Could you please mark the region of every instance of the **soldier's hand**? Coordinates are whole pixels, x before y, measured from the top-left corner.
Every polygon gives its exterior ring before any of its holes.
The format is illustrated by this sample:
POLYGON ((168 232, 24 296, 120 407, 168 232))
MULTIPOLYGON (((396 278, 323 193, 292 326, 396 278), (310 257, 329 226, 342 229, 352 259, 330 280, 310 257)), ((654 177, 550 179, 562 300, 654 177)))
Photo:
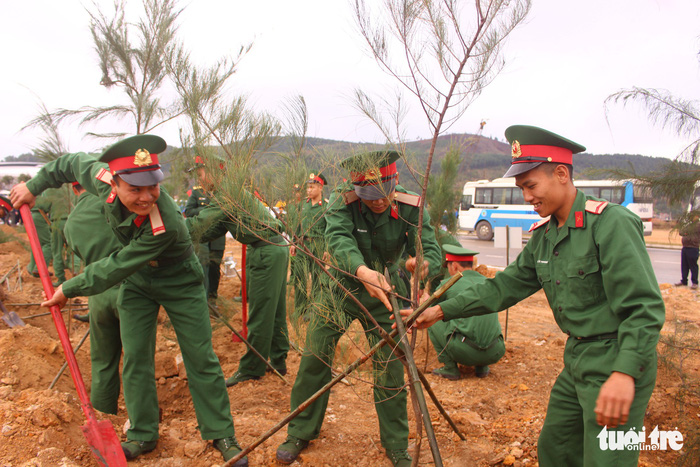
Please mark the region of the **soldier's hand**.
POLYGON ((388 310, 392 311, 393 309, 387 293, 391 288, 382 274, 363 265, 356 270, 356 276, 360 279, 370 295, 371 296, 380 300, 388 310))
POLYGON ((294 257, 295 255, 296 257, 296 247, 295 245, 291 245, 290 250, 290 256, 294 257))
POLYGON ((49 308, 56 305, 61 309, 64 307, 67 302, 67 297, 63 294, 62 289, 62 285, 56 289, 52 298, 42 303, 41 306, 49 308))
POLYGON ((596 421, 599 425, 613 428, 627 423, 630 407, 633 401, 635 392, 634 381, 633 377, 624 373, 618 372, 613 372, 606 382, 602 385, 596 402, 596 406, 594 411, 596 415, 596 421))
MULTIPOLYGON (((405 266, 406 268, 411 274, 416 275, 417 261, 415 257, 411 257, 406 261, 405 266)), ((423 265, 418 273, 419 277, 423 279, 427 276, 429 267, 428 261, 424 260, 423 265)))
POLYGON ((36 197, 31 193, 24 182, 21 182, 13 187, 10 192, 10 199, 15 209, 19 209, 19 207, 25 204, 28 204, 30 208, 34 206, 36 197))
MULTIPOLYGON (((440 305, 435 305, 437 306, 430 307, 424 310, 416 320, 412 326, 421 329, 428 328, 438 321, 442 319, 444 315, 440 305)), ((401 309, 400 313, 402 320, 412 314, 414 310, 410 309, 401 309)), ((396 325, 394 322, 392 329, 396 329, 396 325)), ((395 319, 394 315, 391 315, 391 319, 395 319)), ((410 328, 406 331, 410 333, 410 328)))

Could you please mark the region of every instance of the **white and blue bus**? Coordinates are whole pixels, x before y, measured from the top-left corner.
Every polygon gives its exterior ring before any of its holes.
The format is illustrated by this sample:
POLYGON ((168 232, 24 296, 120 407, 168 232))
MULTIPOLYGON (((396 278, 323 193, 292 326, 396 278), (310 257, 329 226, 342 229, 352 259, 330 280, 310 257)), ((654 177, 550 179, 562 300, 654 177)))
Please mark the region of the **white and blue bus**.
MULTIPOLYGON (((531 205, 525 203, 521 190, 515 186, 515 178, 502 178, 491 181, 486 180, 474 181, 465 183, 459 213, 459 221, 460 229, 475 233, 480 240, 492 240, 494 228, 507 226, 520 228, 527 232, 533 223, 542 219, 533 209, 531 205)), ((643 222, 645 235, 650 235, 652 230, 653 201, 647 190, 642 189, 631 181, 607 180, 575 180, 574 185, 587 194, 625 206, 640 217, 643 222)))

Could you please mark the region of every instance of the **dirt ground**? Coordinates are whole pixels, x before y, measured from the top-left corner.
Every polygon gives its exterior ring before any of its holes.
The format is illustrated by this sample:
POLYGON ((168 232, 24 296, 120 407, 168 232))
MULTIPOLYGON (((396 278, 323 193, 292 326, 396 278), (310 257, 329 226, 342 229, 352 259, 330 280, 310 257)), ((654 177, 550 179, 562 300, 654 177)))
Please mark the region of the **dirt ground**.
MULTIPOLYGON (((503 359, 491 367, 491 374, 483 380, 475 377, 473 368, 463 368, 463 379, 448 381, 429 374, 439 364, 424 332, 419 332, 415 355, 418 367, 424 370, 436 394, 467 440, 462 442, 428 401, 443 461, 446 466, 537 465, 536 445, 552 383, 561 369, 565 337, 556 326, 542 291, 500 315, 501 324, 507 331, 507 352, 503 359)), ((25 318, 26 326, 11 328, 0 322, 0 466, 96 466, 80 428, 85 421, 69 372, 64 373, 53 390, 47 389, 65 359, 51 317, 26 318, 46 311, 32 304, 41 301, 41 282, 25 273, 29 254, 18 240, 27 241, 22 231, 2 225, 0 233, 19 239, 0 244, 0 278, 10 271, 8 279, 0 286, 0 298, 7 308, 25 318), (16 272, 10 270, 19 263, 21 267, 21 289, 16 272)), ((660 366, 657 385, 644 422, 648 433, 657 425, 661 431, 677 429, 684 434, 685 447, 682 451, 644 451, 641 455, 641 466, 666 466, 674 464, 697 443, 700 412, 696 395, 700 366, 697 356, 698 328, 698 295, 690 289, 661 285, 667 308, 667 319, 661 340, 682 345, 659 344, 660 366), (681 374, 673 368, 682 362, 681 374)), ((176 361, 179 348, 165 315, 161 312, 157 348, 157 385, 162 418, 158 448, 130 464, 137 466, 207 466, 223 464, 220 454, 199 436, 186 378, 181 377, 176 361)), ((390 465, 381 447, 366 368, 333 388, 321 436, 301 455, 295 465, 354 466, 390 465)), ((293 350, 288 357, 288 384, 269 374, 258 381, 248 381, 228 389, 239 442, 246 447, 289 414, 289 395, 301 358, 293 350)), ((230 330, 214 322, 214 347, 227 377, 234 373, 245 344, 232 342, 230 330)), ((239 294, 240 282, 236 276, 221 278, 221 308, 227 311, 235 328, 241 329, 240 305, 230 299, 239 294)), ((251 465, 275 465, 275 449, 284 439, 287 430, 281 429, 249 455, 251 465)), ((356 357, 365 343, 361 335, 352 329, 340 344, 336 364, 339 368, 356 357)), ((88 390, 90 385, 89 339, 76 355, 88 390)), ((88 326, 71 318, 70 310, 64 313, 74 347, 87 330, 88 326)), ((118 416, 97 415, 111 421, 122 438, 126 415, 122 398, 118 416)), ((433 464, 426 437, 422 437, 421 465, 433 464)), ((240 263, 240 246, 229 239, 226 254, 240 263)), ((409 407, 412 448, 417 443, 413 413, 409 407)), ((292 332, 291 341, 301 347, 300 336, 292 332)), ((71 306, 84 304, 86 299, 78 299, 71 306)))

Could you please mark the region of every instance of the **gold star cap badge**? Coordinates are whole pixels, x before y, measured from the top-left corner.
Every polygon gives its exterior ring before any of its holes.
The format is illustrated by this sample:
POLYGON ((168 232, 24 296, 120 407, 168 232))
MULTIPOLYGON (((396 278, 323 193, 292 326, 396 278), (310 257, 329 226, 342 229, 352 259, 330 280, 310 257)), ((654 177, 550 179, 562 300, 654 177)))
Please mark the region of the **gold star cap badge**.
POLYGON ((515 140, 512 143, 512 158, 514 159, 518 158, 522 156, 522 153, 519 141, 515 140))
POLYGON ((150 152, 145 149, 139 149, 135 152, 134 159, 134 165, 141 167, 153 164, 152 163, 150 152))

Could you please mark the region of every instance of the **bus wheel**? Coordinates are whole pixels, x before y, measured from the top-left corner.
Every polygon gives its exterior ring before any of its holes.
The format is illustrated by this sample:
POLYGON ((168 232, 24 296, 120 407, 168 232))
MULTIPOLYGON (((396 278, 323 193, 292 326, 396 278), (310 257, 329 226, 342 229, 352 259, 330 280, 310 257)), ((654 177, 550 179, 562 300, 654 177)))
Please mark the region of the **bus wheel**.
POLYGON ((490 241, 493 237, 493 230, 489 222, 481 220, 483 221, 478 222, 475 229, 477 236, 480 240, 490 241))

